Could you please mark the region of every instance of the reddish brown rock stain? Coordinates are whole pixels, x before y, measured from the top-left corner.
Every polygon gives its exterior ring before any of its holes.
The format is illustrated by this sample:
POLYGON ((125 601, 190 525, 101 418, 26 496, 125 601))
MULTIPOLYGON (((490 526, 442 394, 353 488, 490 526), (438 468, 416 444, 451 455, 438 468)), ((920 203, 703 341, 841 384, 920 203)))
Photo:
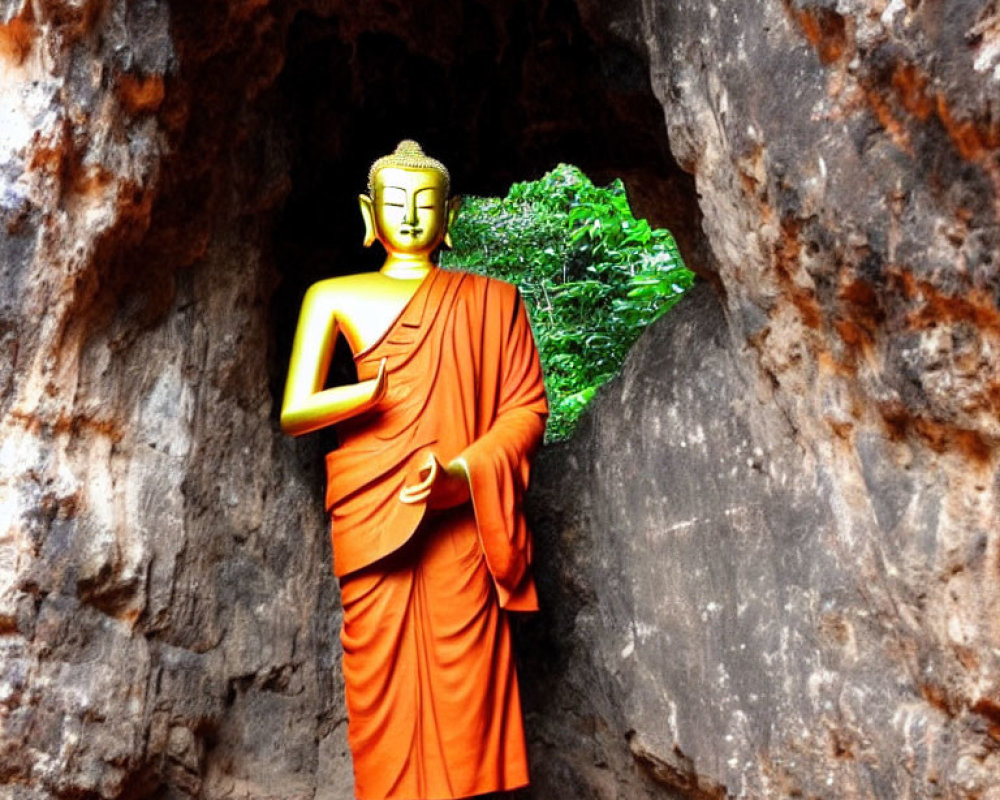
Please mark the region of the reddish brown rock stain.
POLYGON ((848 20, 843 16, 828 8, 797 8, 788 0, 783 0, 785 10, 802 31, 806 38, 815 50, 822 63, 829 64, 840 60, 851 47, 853 40, 852 20, 848 20))
POLYGON ((827 416, 826 421, 837 438, 847 443, 852 443, 852 436, 854 429, 854 424, 850 422, 835 420, 827 416))
POLYGON ((57 26, 61 29, 61 33, 68 38, 80 38, 93 29, 104 11, 108 0, 84 0, 80 2, 68 3, 61 0, 36 0, 40 21, 57 26))
POLYGON ((863 327, 852 320, 839 317, 834 320, 834 327, 841 339, 847 346, 849 352, 853 355, 856 351, 869 349, 873 343, 873 340, 870 332, 863 327))
MULTIPOLYGON (((854 365, 836 357, 828 350, 824 349, 818 352, 817 357, 817 364, 821 372, 829 375, 833 375, 841 377, 853 377, 855 373, 854 365)), ((853 415, 856 417, 859 415, 856 408, 853 415)))
POLYGON ((980 123, 971 119, 957 119, 953 113, 946 97, 942 92, 931 93, 928 88, 931 82, 927 74, 912 64, 900 63, 895 66, 890 79, 890 84, 899 103, 909 114, 924 122, 936 115, 961 157, 968 161, 977 161, 985 157, 989 157, 1000 144, 1000 125, 980 123))
MULTIPOLYGON (((980 669, 981 663, 976 651, 972 648, 960 645, 956 645, 954 649, 956 657, 958 660, 967 671, 974 672, 980 669)), ((963 565, 953 570, 953 574, 957 574, 965 570, 963 565)))
POLYGON ((748 196, 753 197, 757 195, 761 183, 752 175, 745 171, 739 170, 738 176, 742 184, 744 191, 748 196))
POLYGON ((890 80, 890 84, 904 109, 909 113, 922 121, 926 121, 935 112, 936 104, 927 91, 929 80, 926 74, 913 65, 900 63, 894 68, 890 80))
POLYGON ((877 333, 886 317, 876 289, 870 282, 847 274, 837 293, 840 306, 833 324, 840 338, 846 347, 845 360, 848 364, 855 364, 859 356, 870 356, 875 343, 877 333))
POLYGON ((985 394, 991 407, 996 409, 1000 409, 1000 381, 992 381, 986 388, 985 394))
POLYGON ((25 10, 5 24, 0 24, 0 57, 17 65, 22 64, 30 51, 38 32, 33 22, 32 5, 29 3, 25 5, 25 10))
POLYGON ((827 612, 820 617, 819 624, 819 632, 823 635, 842 647, 849 643, 851 636, 851 631, 849 623, 840 614, 827 612))
POLYGON ((952 425, 932 419, 924 415, 911 413, 900 404, 883 404, 879 409, 888 437, 893 441, 901 441, 911 434, 915 435, 936 453, 956 452, 962 455, 970 464, 985 467, 992 462, 995 446, 978 431, 952 425))
POLYGON ((667 761, 646 749, 638 741, 633 730, 626 735, 632 754, 639 766, 658 782, 678 791, 691 800, 724 800, 730 796, 725 786, 714 783, 697 773, 691 760, 675 745, 673 751, 672 763, 667 761))
MULTIPOLYGON (((910 116, 924 123, 936 116, 946 131, 952 144, 963 159, 980 164, 987 168, 996 184, 1000 178, 990 162, 1000 144, 1000 121, 985 122, 956 116, 943 92, 931 92, 929 76, 914 64, 899 62, 892 70, 888 83, 891 92, 887 97, 880 89, 881 81, 861 79, 861 87, 865 102, 896 145, 909 154, 913 154, 909 133, 893 107, 898 106, 910 116)), ((843 63, 854 48, 852 22, 831 10, 822 8, 795 8, 789 0, 783 0, 784 7, 824 65, 843 63)), ((839 88, 831 94, 840 94, 839 88)))
POLYGON ((907 153, 913 156, 913 150, 909 134, 901 120, 897 118, 893 111, 890 103, 876 87, 865 86, 862 91, 866 102, 880 124, 897 147, 907 153))
POLYGON ((831 732, 831 748, 833 757, 838 759, 847 760, 854 760, 856 756, 854 751, 855 745, 845 734, 845 732, 835 730, 831 732))
POLYGON ((938 710, 950 717, 955 717, 957 706, 953 698, 950 697, 946 689, 940 685, 924 683, 919 685, 919 690, 925 701, 938 710))
POLYGON ((8 419, 19 423, 34 434, 38 434, 44 432, 53 435, 68 434, 79 436, 81 432, 85 432, 109 438, 113 443, 119 443, 124 437, 123 432, 113 420, 99 418, 82 414, 62 414, 53 418, 46 418, 35 414, 12 410, 7 415, 8 419))
MULTIPOLYGON (((31 152, 31 160, 29 164, 29 169, 55 176, 61 176, 65 169, 66 151, 61 142, 57 145, 51 145, 47 144, 35 146, 31 152)), ((35 141, 37 142, 39 134, 35 133, 35 141)))
MULTIPOLYGON (((943 92, 930 93, 930 77, 913 64, 900 63, 895 66, 889 82, 896 100, 905 111, 921 122, 926 122, 936 116, 959 155, 966 161, 986 164, 1000 145, 1000 123, 985 123, 972 119, 961 119, 956 116, 943 92)), ((876 94, 873 89, 868 89, 868 95, 876 94)), ((891 135, 893 130, 887 127, 891 135)))
POLYGON ((119 77, 117 89, 118 96, 124 108, 132 115, 156 111, 163 102, 165 94, 165 86, 163 77, 159 75, 143 76, 124 74, 119 77))
POLYGON ((983 697, 974 702, 969 708, 972 712, 983 717, 988 721, 987 734, 994 742, 1000 743, 1000 698, 995 699, 991 698, 983 697))
POLYGON ((1000 335, 1000 313, 990 292, 980 288, 972 288, 962 296, 945 294, 928 281, 919 279, 908 271, 897 268, 890 271, 890 276, 907 300, 915 301, 919 306, 909 313, 907 319, 908 324, 915 329, 922 330, 944 323, 954 324, 967 321, 983 334, 1000 335))
POLYGON ((937 93, 936 98, 937 113, 940 120, 960 155, 969 162, 992 157, 1000 143, 1000 127, 997 123, 987 126, 970 119, 962 120, 954 116, 943 93, 937 93))
POLYGON ((792 277, 799 267, 800 237, 800 224, 797 220, 786 217, 781 220, 780 229, 781 233, 775 255, 775 269, 780 285, 800 314, 803 324, 810 329, 820 329, 822 321, 822 310, 812 289, 797 285, 792 277))
POLYGON ((72 189, 75 195, 92 196, 98 194, 111 183, 114 177, 109 171, 99 165, 94 165, 84 169, 76 170, 72 180, 72 189))
POLYGON ((982 697, 972 704, 970 710, 977 714, 985 717, 1000 726, 1000 698, 996 698, 982 697))

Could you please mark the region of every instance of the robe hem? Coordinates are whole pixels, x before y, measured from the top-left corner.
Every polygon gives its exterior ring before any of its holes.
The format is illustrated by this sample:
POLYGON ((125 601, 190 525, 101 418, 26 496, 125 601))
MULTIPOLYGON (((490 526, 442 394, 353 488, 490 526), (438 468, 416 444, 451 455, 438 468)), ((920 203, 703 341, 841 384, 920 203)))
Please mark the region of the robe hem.
POLYGON ((457 795, 453 794, 435 795, 416 797, 389 795, 385 796, 379 795, 355 795, 356 800, 473 800, 491 793, 515 791, 529 787, 531 783, 530 778, 525 778, 521 781, 516 780, 510 783, 495 787, 478 790, 472 795, 467 794, 457 795))

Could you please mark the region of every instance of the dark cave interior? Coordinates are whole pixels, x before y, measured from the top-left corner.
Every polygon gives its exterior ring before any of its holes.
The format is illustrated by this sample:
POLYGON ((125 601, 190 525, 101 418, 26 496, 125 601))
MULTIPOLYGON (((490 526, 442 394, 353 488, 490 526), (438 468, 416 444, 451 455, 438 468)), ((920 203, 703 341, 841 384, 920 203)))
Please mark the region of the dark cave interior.
POLYGON ((574 163, 599 185, 622 177, 635 214, 672 231, 692 270, 712 278, 694 180, 671 156, 662 107, 653 92, 644 47, 610 32, 605 21, 585 21, 572 0, 486 2, 482 0, 453 0, 446 6, 426 0, 405 4, 386 0, 350 6, 323 0, 260 8, 247 20, 223 3, 178 1, 172 12, 179 71, 169 82, 161 116, 170 144, 162 166, 151 222, 134 246, 120 248, 106 272, 102 288, 110 305, 121 308, 121 298, 135 295, 147 319, 166 312, 186 269, 200 263, 222 231, 228 242, 247 244, 246 256, 267 262, 253 294, 269 307, 272 342, 267 356, 271 393, 278 407, 301 298, 309 285, 325 277, 378 268, 382 248, 362 248, 363 227, 357 205, 371 161, 410 137, 449 166, 455 194, 502 195, 512 182, 537 178, 560 162, 574 163))
POLYGON ((298 305, 309 284, 325 277, 377 268, 382 254, 378 245, 367 251, 360 245, 363 231, 357 205, 371 161, 392 149, 401 138, 415 138, 450 167, 455 194, 504 195, 512 182, 538 177, 559 162, 576 163, 598 184, 622 176, 637 214, 673 231, 685 253, 697 247, 700 223, 693 178, 678 167, 669 152, 662 110, 654 97, 643 57, 621 42, 598 42, 586 31, 573 3, 563 0, 542 4, 518 2, 501 12, 486 3, 466 0, 449 13, 421 13, 422 4, 380 14, 351 7, 330 15, 301 10, 289 28, 285 64, 276 84, 279 107, 291 146, 291 189, 274 230, 274 253, 281 280, 272 304, 278 358, 289 351, 298 305))

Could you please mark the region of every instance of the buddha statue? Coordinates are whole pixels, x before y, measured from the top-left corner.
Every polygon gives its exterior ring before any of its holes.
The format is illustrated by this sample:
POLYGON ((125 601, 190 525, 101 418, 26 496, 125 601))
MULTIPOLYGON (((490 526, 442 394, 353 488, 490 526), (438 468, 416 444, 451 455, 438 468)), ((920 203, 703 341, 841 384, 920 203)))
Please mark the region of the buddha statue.
POLYGON ((449 171, 412 141, 402 141, 394 153, 374 161, 369 176, 369 194, 359 196, 368 246, 378 240, 387 253, 380 271, 332 278, 314 284, 305 295, 295 336, 281 415, 282 430, 296 436, 335 424, 340 446, 327 455, 326 506, 330 513, 334 560, 343 602, 343 666, 356 796, 362 800, 463 798, 515 789, 528 783, 527 761, 508 614, 538 609, 530 568, 531 542, 521 507, 533 456, 542 439, 547 409, 538 357, 521 297, 513 286, 485 277, 439 269, 433 260, 458 212, 458 199, 449 199, 449 171), (355 358, 358 382, 324 389, 337 335, 343 335, 355 358))

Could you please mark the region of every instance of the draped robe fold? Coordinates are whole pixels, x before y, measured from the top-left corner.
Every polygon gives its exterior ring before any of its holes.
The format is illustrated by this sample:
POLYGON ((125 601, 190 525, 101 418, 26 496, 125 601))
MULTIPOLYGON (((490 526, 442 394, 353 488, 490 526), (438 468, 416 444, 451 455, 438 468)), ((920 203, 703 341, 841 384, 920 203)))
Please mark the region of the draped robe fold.
POLYGON ((331 513, 335 573, 340 577, 343 606, 343 666, 357 797, 361 800, 400 800, 462 798, 528 784, 527 760, 507 612, 537 610, 537 599, 529 568, 532 542, 519 504, 529 478, 530 461, 542 438, 547 408, 538 358, 523 305, 515 287, 486 277, 435 270, 429 273, 396 321, 375 344, 355 356, 360 380, 375 377, 384 358, 389 384, 385 398, 371 411, 337 426, 341 446, 327 456, 327 506, 331 513), (461 455, 469 468, 471 502, 439 513, 399 501, 401 488, 416 482, 430 452, 444 464, 461 455))

